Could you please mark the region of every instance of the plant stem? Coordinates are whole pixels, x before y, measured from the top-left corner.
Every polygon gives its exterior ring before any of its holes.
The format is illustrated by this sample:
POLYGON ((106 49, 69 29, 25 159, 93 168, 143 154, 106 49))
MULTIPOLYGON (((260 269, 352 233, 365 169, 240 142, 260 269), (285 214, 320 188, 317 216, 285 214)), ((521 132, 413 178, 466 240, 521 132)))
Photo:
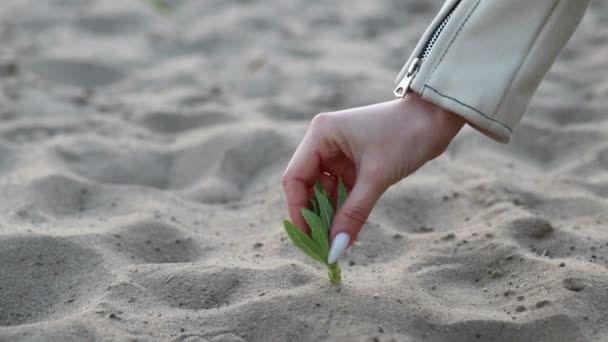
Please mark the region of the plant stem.
POLYGON ((333 263, 335 264, 331 264, 327 265, 328 271, 328 275, 330 279, 331 284, 335 285, 339 285, 341 281, 341 271, 340 267, 338 263, 333 263))

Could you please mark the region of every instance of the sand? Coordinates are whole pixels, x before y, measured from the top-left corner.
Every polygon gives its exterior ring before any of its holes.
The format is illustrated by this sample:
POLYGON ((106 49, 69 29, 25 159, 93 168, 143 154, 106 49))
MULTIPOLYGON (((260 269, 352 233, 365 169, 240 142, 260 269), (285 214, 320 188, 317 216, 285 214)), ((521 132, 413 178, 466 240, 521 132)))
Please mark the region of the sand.
POLYGON ((143 1, 3 0, 0 15, 0 341, 607 341, 608 329, 608 3, 595 1, 576 34, 542 85, 510 145, 500 145, 466 127, 445 154, 393 188, 378 203, 360 237, 361 244, 349 251, 342 261, 344 279, 341 287, 330 286, 324 270, 304 257, 287 239, 280 222, 287 214, 279 178, 314 114, 392 99, 392 80, 442 1, 410 0, 347 1, 237 0, 178 1, 172 14, 158 13, 143 1))

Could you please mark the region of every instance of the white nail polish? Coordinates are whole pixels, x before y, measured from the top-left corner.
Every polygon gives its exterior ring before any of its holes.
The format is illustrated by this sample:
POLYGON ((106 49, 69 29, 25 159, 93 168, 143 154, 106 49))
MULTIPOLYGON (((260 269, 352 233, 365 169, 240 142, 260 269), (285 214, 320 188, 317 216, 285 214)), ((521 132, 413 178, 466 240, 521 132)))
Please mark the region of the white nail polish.
POLYGON ((331 264, 335 263, 345 251, 349 245, 350 239, 350 234, 342 232, 337 235, 334 239, 331 245, 330 251, 328 257, 328 263, 331 264))

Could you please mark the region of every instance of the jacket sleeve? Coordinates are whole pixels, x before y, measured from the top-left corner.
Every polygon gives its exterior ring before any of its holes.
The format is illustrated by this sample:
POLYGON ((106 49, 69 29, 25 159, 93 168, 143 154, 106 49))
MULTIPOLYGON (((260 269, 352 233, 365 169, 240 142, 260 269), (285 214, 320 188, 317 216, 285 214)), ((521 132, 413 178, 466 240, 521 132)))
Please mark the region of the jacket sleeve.
POLYGON ((397 78, 395 96, 402 97, 409 91, 414 91, 426 100, 462 116, 470 125, 499 142, 507 143, 526 110, 531 98, 545 75, 580 22, 589 4, 587 0, 448 0, 426 31, 397 78))

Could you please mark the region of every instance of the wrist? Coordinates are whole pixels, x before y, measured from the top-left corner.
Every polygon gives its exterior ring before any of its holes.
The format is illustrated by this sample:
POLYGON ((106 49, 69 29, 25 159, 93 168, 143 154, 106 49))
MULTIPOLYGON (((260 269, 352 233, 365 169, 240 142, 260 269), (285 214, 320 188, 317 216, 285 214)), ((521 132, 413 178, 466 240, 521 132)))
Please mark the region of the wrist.
POLYGON ((417 94, 413 92, 409 92, 405 99, 406 105, 415 111, 422 113, 426 120, 426 134, 434 137, 435 142, 432 155, 436 157, 443 153, 453 139, 466 123, 465 119, 449 110, 443 108, 423 99, 417 94))
POLYGON ((443 133, 453 136, 463 127, 466 122, 464 118, 450 111, 425 100, 417 94, 413 92, 409 92, 405 99, 405 101, 409 107, 413 108, 417 111, 425 113, 431 119, 434 129, 439 130, 443 133))
POLYGON ((451 136, 451 140, 462 128, 466 122, 462 117, 446 109, 437 106, 429 102, 426 102, 435 107, 436 111, 436 115, 437 125, 447 136, 451 136))

